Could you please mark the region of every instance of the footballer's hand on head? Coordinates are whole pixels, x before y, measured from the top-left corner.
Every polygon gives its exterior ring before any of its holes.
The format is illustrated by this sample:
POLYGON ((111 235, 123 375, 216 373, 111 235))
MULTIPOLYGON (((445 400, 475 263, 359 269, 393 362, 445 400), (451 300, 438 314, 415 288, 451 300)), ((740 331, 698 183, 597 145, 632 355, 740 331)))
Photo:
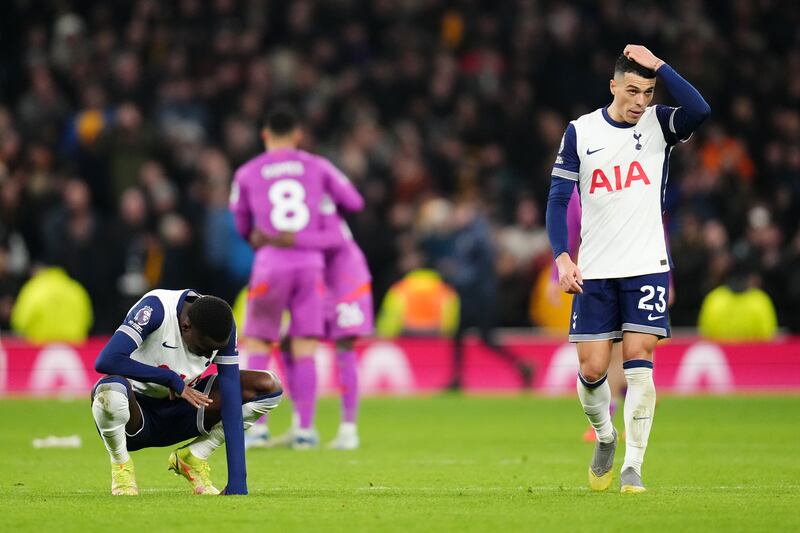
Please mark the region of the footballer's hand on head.
POLYGON ((179 396, 196 408, 202 407, 206 407, 214 401, 203 393, 187 385, 179 396))
POLYGON ((559 255, 556 261, 559 277, 559 285, 562 290, 569 294, 573 294, 582 293, 583 278, 579 269, 566 252, 559 255))
POLYGON ((642 45, 628 44, 623 51, 624 56, 642 66, 655 71, 664 64, 664 61, 654 55, 649 49, 642 45))

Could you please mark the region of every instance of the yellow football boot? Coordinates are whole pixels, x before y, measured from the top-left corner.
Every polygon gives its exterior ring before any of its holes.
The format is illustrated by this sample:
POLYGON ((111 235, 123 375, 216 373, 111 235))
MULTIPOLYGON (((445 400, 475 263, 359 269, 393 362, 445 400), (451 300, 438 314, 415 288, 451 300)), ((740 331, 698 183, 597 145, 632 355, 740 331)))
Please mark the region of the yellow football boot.
POLYGON ((133 461, 130 457, 127 462, 120 464, 116 464, 112 463, 112 486, 111 491, 113 495, 117 496, 121 495, 134 496, 139 494, 138 488, 135 477, 135 473, 133 461))
POLYGON ((169 462, 169 469, 177 475, 184 477, 192 486, 193 494, 213 495, 217 495, 221 492, 213 486, 210 477, 210 467, 207 461, 203 460, 192 455, 188 447, 184 447, 176 450, 170 455, 169 462))
POLYGON ((620 475, 621 493, 641 493, 646 491, 640 476, 632 467, 630 467, 623 470, 620 475))
POLYGON ((593 456, 588 473, 589 483, 590 488, 594 491, 605 491, 610 487, 613 477, 612 471, 615 452, 618 440, 617 430, 613 430, 613 441, 609 443, 596 442, 593 456))

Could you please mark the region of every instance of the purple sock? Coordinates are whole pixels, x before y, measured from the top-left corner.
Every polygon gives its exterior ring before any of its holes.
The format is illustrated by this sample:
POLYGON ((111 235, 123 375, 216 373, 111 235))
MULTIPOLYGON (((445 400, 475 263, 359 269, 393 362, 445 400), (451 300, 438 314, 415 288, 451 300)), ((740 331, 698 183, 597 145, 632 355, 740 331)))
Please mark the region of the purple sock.
POLYGON ((347 423, 355 423, 358 409, 359 398, 356 355, 354 351, 342 351, 337 354, 337 361, 342 408, 342 422, 347 423))
POLYGON ((301 429, 309 429, 313 427, 316 403, 317 387, 317 377, 315 361, 313 356, 299 358, 294 361, 291 381, 292 381, 293 400, 295 409, 299 416, 301 429))
POLYGON ((280 356, 283 369, 283 376, 282 385, 284 390, 287 395, 291 396, 291 392, 290 388, 292 384, 294 365, 294 360, 290 352, 282 349, 280 351, 280 356))
POLYGON ((616 399, 612 398, 610 402, 609 410, 610 414, 610 418, 613 419, 616 410, 617 404, 617 403, 616 399))

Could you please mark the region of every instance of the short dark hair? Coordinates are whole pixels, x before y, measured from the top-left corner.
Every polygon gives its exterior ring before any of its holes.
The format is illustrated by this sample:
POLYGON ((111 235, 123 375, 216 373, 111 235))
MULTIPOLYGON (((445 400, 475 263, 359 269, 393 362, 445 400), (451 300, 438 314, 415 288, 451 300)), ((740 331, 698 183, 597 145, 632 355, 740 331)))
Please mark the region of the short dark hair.
POLYGON ((228 303, 222 299, 214 296, 201 296, 192 303, 188 313, 189 320, 193 328, 197 329, 199 333, 210 338, 215 342, 222 343, 228 340, 231 334, 234 322, 232 310, 228 303))
POLYGON ((652 79, 656 77, 656 74, 654 70, 647 68, 624 56, 625 55, 620 55, 615 62, 614 71, 614 77, 618 74, 623 75, 627 72, 633 73, 644 78, 652 79))
POLYGON ((298 116, 294 109, 287 104, 280 104, 273 108, 266 116, 263 123, 263 128, 267 129, 272 132, 278 135, 285 135, 290 133, 294 130, 299 127, 299 121, 298 116))

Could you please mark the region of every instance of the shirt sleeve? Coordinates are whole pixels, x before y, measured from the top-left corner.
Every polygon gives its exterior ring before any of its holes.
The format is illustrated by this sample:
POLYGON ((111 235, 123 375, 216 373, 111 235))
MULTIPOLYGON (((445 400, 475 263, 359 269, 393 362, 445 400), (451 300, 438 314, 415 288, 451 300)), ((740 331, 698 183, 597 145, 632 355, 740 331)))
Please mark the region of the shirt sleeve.
POLYGON ((229 344, 213 359, 217 366, 221 398, 221 413, 225 438, 228 475, 228 481, 225 494, 247 494, 246 470, 242 407, 242 397, 238 359, 236 326, 234 325, 229 344))
MULTIPOLYGON (((572 194, 568 203, 566 214, 567 220, 568 248, 568 252, 573 259, 577 256, 580 241, 581 223, 581 217, 582 211, 580 201, 580 196, 577 185, 574 186, 572 194)), ((555 265, 551 272, 551 279, 554 283, 558 283, 558 271, 555 265)))
POLYGON ((130 309, 122 325, 118 327, 117 332, 121 332, 129 336, 135 343, 137 347, 141 345, 143 341, 148 335, 156 330, 162 325, 164 318, 164 308, 162 302, 158 297, 150 295, 143 298, 130 309))
POLYGON ((238 233, 244 240, 248 242, 253 225, 253 215, 250 209, 247 190, 242 179, 242 170, 240 169, 235 175, 232 183, 229 204, 234 217, 235 226, 238 233))
POLYGON ((553 177, 557 177, 575 181, 579 180, 580 160, 577 151, 577 147, 576 130, 574 124, 570 123, 567 127, 563 136, 559 150, 551 174, 553 177))
POLYGON ((179 394, 182 393, 185 385, 183 381, 174 371, 145 364, 131 358, 131 354, 140 346, 145 338, 160 327, 164 319, 164 310, 162 302, 156 296, 146 296, 135 305, 129 312, 124 322, 117 330, 98 356, 95 363, 95 370, 100 373, 110 375, 118 375, 141 382, 156 383, 167 387, 179 394))
POLYGON ((688 140, 692 134, 710 114, 710 106, 695 88, 668 65, 664 64, 657 71, 658 78, 663 82, 669 92, 678 103, 680 107, 673 107, 661 105, 656 105, 656 113, 667 143, 672 145, 688 140))
POLYGON ((575 187, 575 182, 569 179, 556 176, 553 176, 547 203, 546 222, 547 233, 550 240, 554 258, 558 258, 561 254, 565 252, 569 253, 569 240, 567 220, 567 211, 570 198, 575 187))
POLYGON ((569 252, 569 240, 567 220, 567 207, 576 184, 579 180, 580 160, 577 150, 577 138, 575 126, 572 122, 566 128, 551 174, 551 185, 547 203, 546 222, 547 230, 555 258, 565 252, 569 252))
POLYGON ((347 211, 354 212, 361 211, 364 206, 364 199, 349 179, 337 168, 329 161, 323 158, 318 158, 323 169, 326 179, 326 190, 335 204, 339 207, 347 211))

